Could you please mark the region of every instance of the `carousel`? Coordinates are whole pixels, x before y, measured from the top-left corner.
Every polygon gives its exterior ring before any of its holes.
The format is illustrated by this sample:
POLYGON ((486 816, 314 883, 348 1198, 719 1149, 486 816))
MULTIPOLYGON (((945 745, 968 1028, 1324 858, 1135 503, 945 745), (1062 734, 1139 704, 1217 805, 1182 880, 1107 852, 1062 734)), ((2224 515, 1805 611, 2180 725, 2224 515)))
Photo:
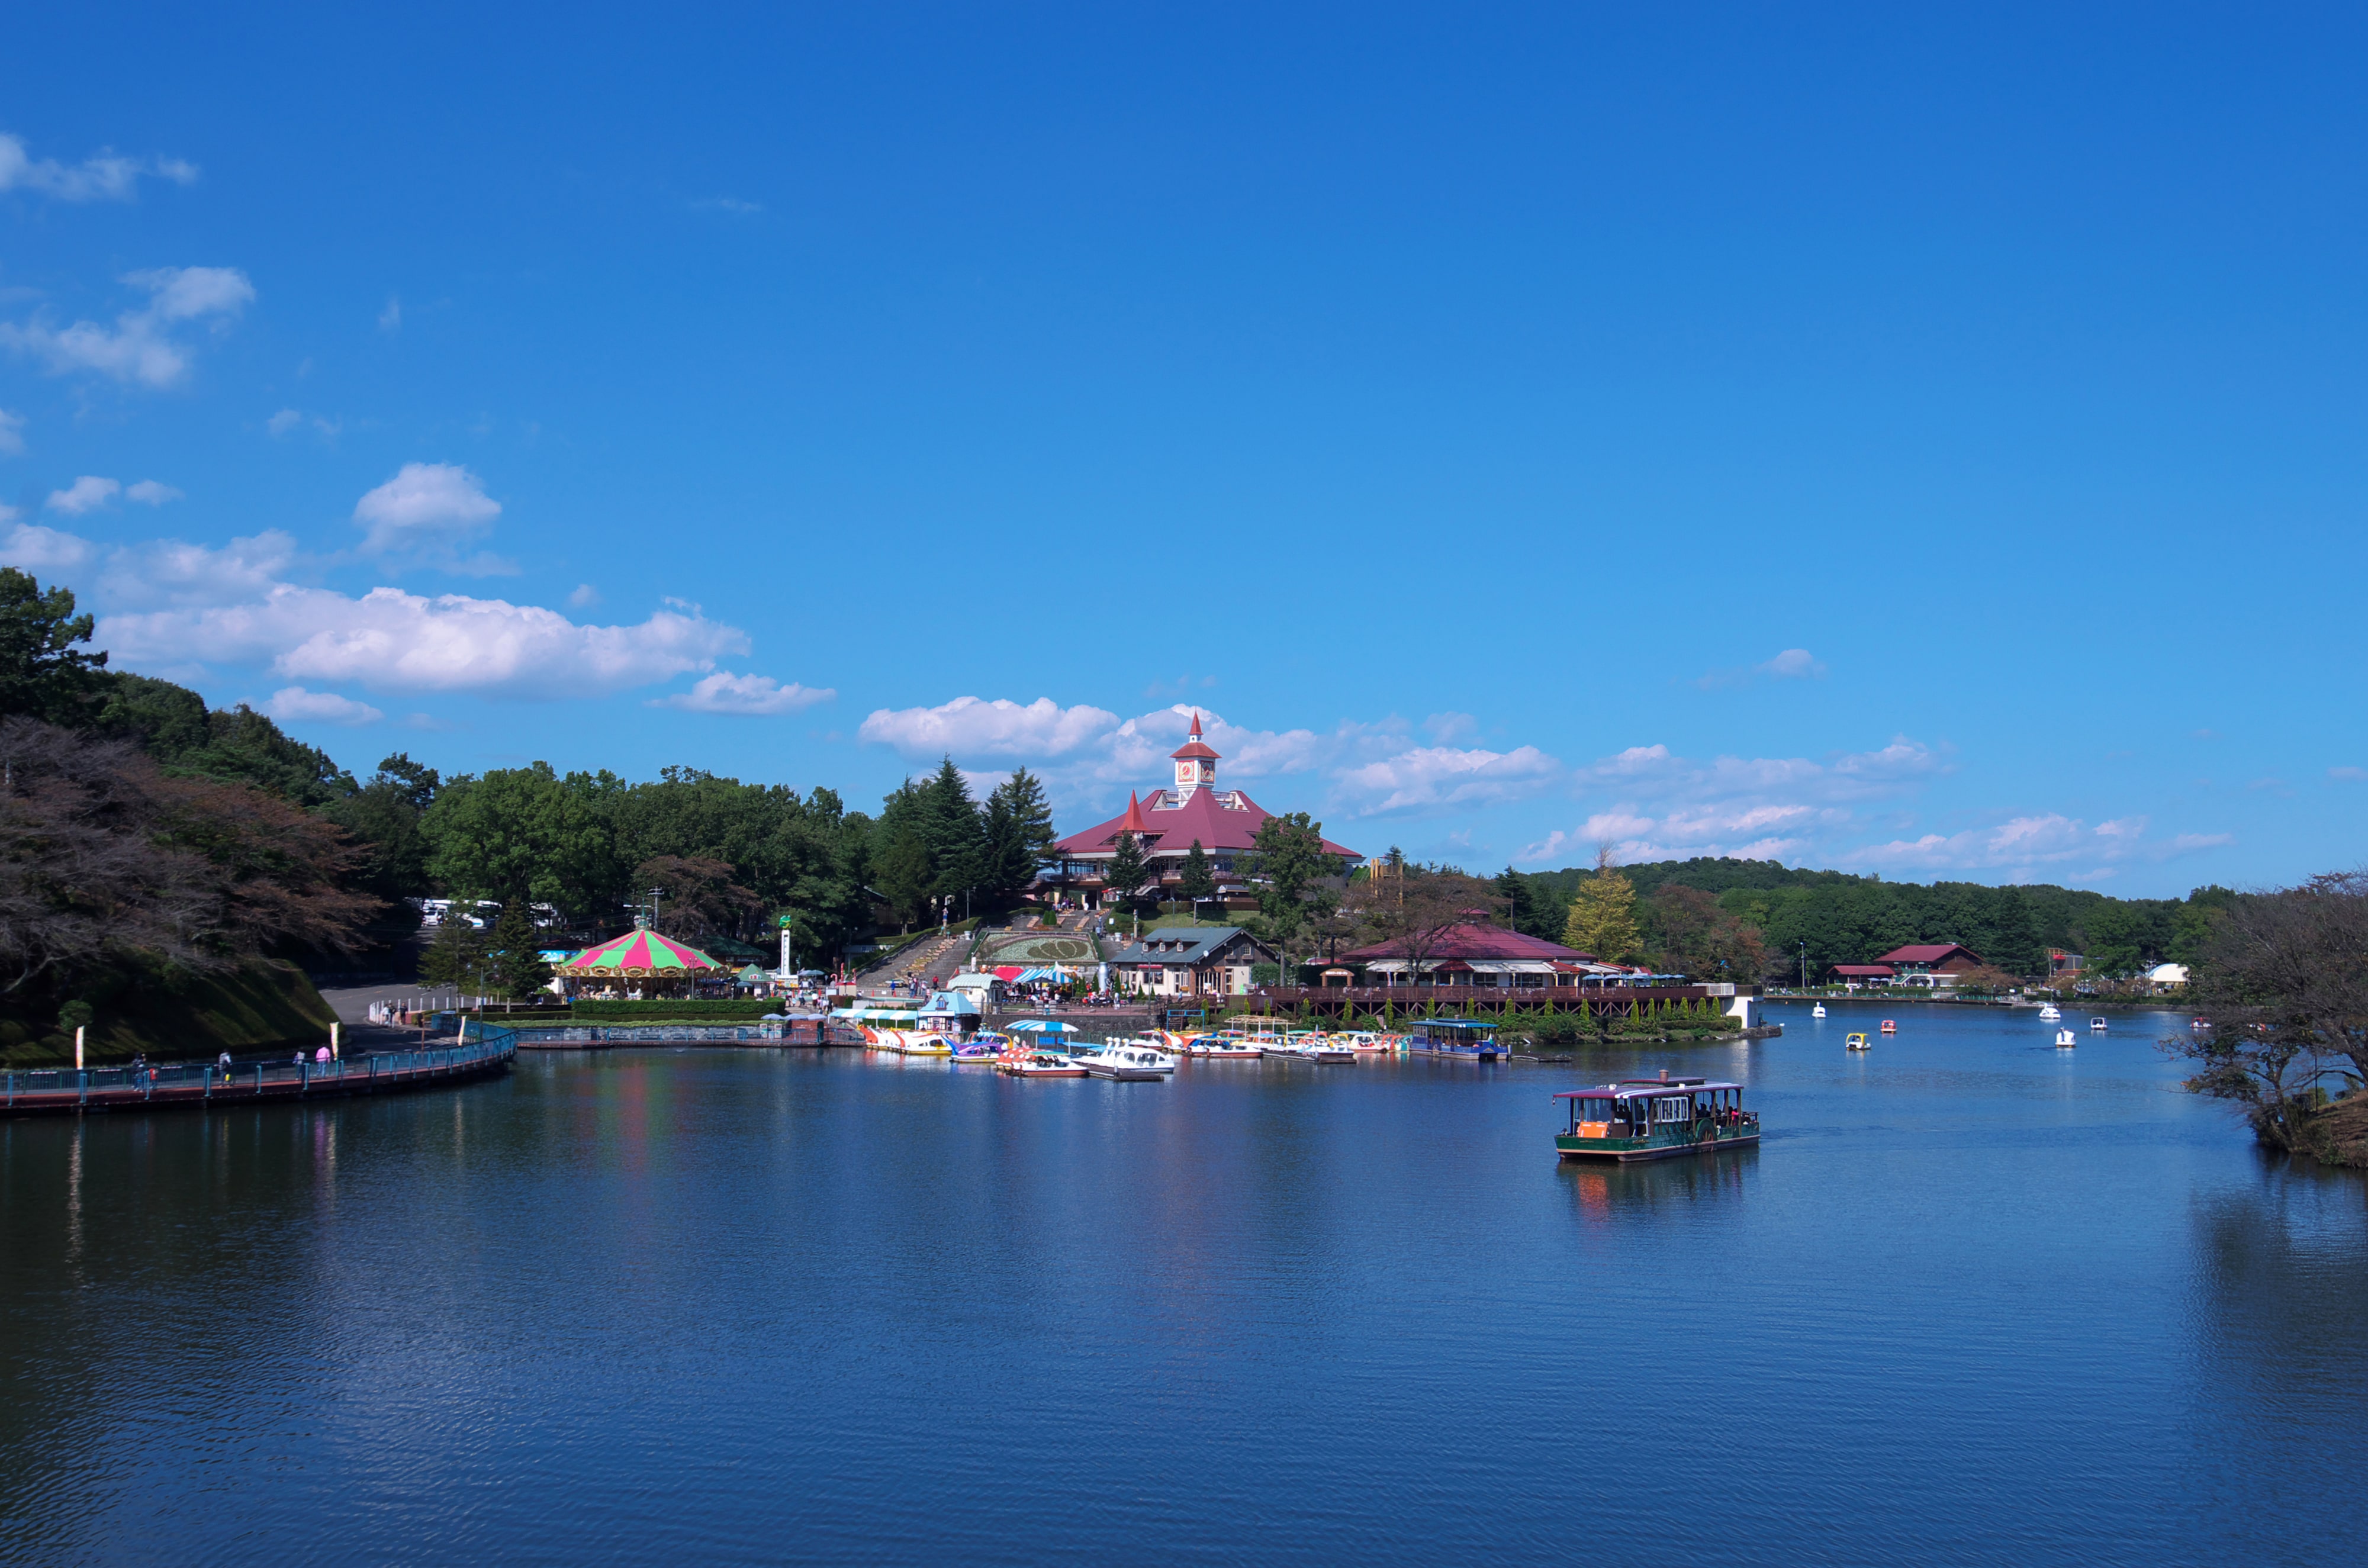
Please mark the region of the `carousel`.
POLYGON ((728 979, 731 971, 722 963, 700 950, 659 935, 642 923, 621 937, 581 951, 556 971, 570 997, 632 999, 694 995, 700 982, 728 979))

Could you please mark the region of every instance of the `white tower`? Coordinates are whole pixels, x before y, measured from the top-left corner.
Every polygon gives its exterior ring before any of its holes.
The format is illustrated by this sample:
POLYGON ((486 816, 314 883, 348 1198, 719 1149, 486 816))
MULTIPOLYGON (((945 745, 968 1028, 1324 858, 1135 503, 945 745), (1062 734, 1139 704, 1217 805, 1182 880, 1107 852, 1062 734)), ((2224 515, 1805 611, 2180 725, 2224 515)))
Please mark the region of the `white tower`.
POLYGON ((1198 789, 1213 785, 1219 756, 1202 741, 1200 714, 1194 712, 1187 743, 1172 755, 1175 766, 1175 795, 1179 805, 1198 789))

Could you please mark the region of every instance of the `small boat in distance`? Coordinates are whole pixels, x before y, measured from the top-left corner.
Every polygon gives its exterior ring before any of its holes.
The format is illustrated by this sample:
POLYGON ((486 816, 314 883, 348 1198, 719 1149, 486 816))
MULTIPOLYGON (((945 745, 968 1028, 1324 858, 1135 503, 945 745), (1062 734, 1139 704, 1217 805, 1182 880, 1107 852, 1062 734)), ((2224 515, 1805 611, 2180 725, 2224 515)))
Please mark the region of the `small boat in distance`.
POLYGON ((1868 1035, 1862 1032, 1851 1032, 1846 1038, 1845 1050, 1852 1051, 1864 1051, 1872 1049, 1868 1035))
POLYGON ((2041 1006, 2038 1016, 2043 1021, 2054 1021, 2061 1018, 2061 1009, 2052 1003, 2041 1006))
POLYGON ((2075 1049, 2077 1045, 2077 1034, 2067 1027, 2056 1030, 2054 1042, 2056 1049, 2063 1050, 2075 1049))
POLYGON ((1890 1019, 1883 1019, 1880 1026, 1880 1032, 1886 1036, 1895 1035, 1897 1031, 1897 1027, 1895 1021, 1890 1019))
POLYGON ((1812 1015, 1813 1018, 1824 1018, 1827 1017, 1827 1011, 1823 1002, 1813 1005, 1812 1015))
POLYGON ((1602 1158, 1624 1163, 1757 1144, 1761 1134, 1759 1116, 1741 1108, 1741 1085, 1696 1077, 1669 1078, 1665 1072, 1660 1079, 1629 1080, 1554 1096, 1569 1104, 1567 1129, 1554 1137, 1559 1158, 1602 1158))
POLYGON ((2109 1028, 2108 1021, 2103 1016, 2091 1017, 2089 1027, 2091 1032, 2104 1032, 2109 1028))
POLYGON ((1212 1059, 1255 1059, 1262 1054, 1260 1048, 1247 1042, 1242 1037, 1224 1035, 1203 1035, 1191 1038, 1185 1046, 1186 1052, 1194 1057, 1212 1059))

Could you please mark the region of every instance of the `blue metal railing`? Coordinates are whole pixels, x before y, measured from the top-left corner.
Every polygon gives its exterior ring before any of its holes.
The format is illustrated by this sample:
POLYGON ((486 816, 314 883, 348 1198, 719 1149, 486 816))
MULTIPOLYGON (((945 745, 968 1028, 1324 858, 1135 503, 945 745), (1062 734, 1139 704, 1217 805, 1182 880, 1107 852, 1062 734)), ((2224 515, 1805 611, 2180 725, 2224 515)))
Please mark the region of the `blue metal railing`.
POLYGON ((209 1063, 170 1063, 146 1067, 51 1068, 0 1072, 0 1108, 97 1103, 118 1105, 165 1098, 176 1102, 225 1096, 250 1097, 275 1089, 303 1094, 363 1091, 473 1069, 513 1055, 517 1045, 507 1030, 493 1029, 484 1037, 451 1046, 401 1052, 376 1052, 347 1060, 233 1063, 229 1069, 209 1063))

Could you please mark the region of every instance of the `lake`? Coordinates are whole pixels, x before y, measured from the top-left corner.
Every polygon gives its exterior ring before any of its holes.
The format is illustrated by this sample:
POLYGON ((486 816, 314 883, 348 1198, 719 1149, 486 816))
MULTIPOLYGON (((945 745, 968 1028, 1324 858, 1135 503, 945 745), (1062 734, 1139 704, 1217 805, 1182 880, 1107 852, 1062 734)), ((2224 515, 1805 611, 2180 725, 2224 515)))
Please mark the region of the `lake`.
POLYGON ((701 1049, 529 1056, 507 1081, 399 1099, 0 1124, 0 1557, 17 1562, 759 1562, 1380 1563, 1504 1561, 2127 1563, 2357 1562, 2340 1522, 2368 1468, 2368 1183, 2262 1157, 2227 1108, 2187 1096, 2152 1042, 2185 1017, 2124 1014, 2065 1053, 2031 1013, 1897 1005, 1903 1032, 1860 1057, 1841 1048, 1878 1010, 1773 1007, 1786 1036, 1742 1046, 1604 1053, 1570 1064, 1191 1062, 1170 1083, 1023 1082, 925 1060, 701 1049), (1557 1164, 1553 1091, 1664 1068, 1740 1079, 1769 1131, 1759 1149, 1620 1169, 1557 1164))

